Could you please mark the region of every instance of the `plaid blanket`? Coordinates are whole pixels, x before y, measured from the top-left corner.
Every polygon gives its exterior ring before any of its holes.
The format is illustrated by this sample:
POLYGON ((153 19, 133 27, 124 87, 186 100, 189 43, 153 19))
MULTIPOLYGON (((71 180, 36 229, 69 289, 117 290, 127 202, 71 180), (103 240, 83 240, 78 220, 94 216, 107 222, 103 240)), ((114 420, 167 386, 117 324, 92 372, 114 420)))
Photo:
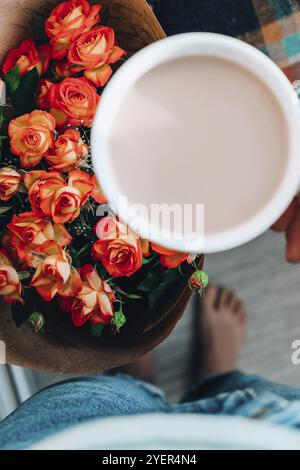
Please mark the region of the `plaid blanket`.
POLYGON ((169 35, 181 32, 198 31, 215 32, 239 38, 256 47, 262 51, 278 64, 292 82, 300 77, 300 0, 152 0, 155 12, 165 31, 169 35))

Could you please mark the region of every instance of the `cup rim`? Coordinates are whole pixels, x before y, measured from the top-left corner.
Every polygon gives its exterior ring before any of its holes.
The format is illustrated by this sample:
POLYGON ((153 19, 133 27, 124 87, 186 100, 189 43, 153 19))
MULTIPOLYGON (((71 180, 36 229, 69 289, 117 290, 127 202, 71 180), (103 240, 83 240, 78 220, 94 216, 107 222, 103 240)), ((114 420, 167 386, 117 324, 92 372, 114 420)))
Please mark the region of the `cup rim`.
MULTIPOLYGON (((195 55, 205 55, 228 59, 247 69, 265 83, 278 101, 287 123, 289 147, 289 154, 284 175, 273 197, 253 216, 246 221, 230 229, 213 234, 206 234, 200 247, 200 240, 167 239, 154 235, 151 240, 166 248, 178 251, 194 253, 214 253, 227 250, 246 243, 260 235, 270 227, 286 209, 298 190, 300 179, 300 114, 298 98, 289 80, 275 63, 259 50, 238 39, 214 33, 184 33, 165 38, 146 47, 127 60, 116 72, 110 80, 101 97, 101 102, 97 110, 92 129, 91 138, 92 159, 96 175, 103 191, 112 206, 117 208, 121 194, 115 179, 111 163, 107 140, 117 115, 118 107, 132 85, 145 73, 161 63, 180 57, 195 55)), ((143 238, 148 236, 145 220, 138 216, 128 222, 127 217, 127 211, 119 207, 118 216, 143 238)))

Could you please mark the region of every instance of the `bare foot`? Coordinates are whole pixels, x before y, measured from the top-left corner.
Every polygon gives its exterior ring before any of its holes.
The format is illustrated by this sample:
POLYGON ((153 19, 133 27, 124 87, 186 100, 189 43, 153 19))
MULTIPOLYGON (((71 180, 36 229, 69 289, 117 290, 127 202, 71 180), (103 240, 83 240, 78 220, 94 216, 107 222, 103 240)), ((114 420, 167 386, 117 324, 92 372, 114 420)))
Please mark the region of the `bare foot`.
POLYGON ((207 289, 206 294, 201 301, 201 320, 200 324, 202 344, 202 358, 200 368, 201 375, 209 373, 224 373, 233 370, 236 366, 240 351, 245 335, 246 314, 244 305, 233 293, 223 288, 212 286, 207 289))

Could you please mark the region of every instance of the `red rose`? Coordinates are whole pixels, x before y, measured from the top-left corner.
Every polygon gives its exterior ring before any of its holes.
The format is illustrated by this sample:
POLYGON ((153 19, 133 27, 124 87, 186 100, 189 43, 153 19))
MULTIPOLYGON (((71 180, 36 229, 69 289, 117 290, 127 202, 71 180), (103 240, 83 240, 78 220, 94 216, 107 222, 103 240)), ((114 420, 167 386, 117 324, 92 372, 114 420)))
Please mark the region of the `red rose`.
POLYGON ((33 112, 18 117, 10 121, 8 128, 8 132, 10 139, 10 147, 12 152, 16 155, 20 157, 20 163, 22 167, 31 167, 35 166, 40 162, 44 155, 52 144, 54 136, 54 130, 56 126, 56 122, 52 115, 45 111, 35 110, 33 112))
POLYGON ((82 141, 81 137, 80 132, 74 129, 67 129, 63 134, 59 136, 52 147, 48 151, 45 155, 45 159, 49 165, 51 165, 53 170, 68 172, 74 170, 76 166, 80 166, 80 161, 87 157, 88 153, 88 146, 82 141))
MULTIPOLYGON (((115 299, 114 293, 108 284, 102 280, 91 264, 85 264, 80 270, 82 289, 75 297, 71 307, 73 323, 75 327, 80 327, 89 320, 92 324, 109 324, 113 316, 113 307, 112 303, 115 299)), ((67 307, 66 302, 61 306, 65 308, 67 307)))
POLYGON ((72 43, 68 53, 68 61, 71 66, 74 66, 77 72, 84 71, 84 76, 94 83, 97 87, 104 86, 112 74, 112 70, 109 63, 114 63, 120 59, 126 52, 116 45, 114 32, 112 28, 102 26, 93 29, 83 34, 72 43))
POLYGON ((82 125, 89 127, 91 127, 96 110, 97 105, 100 97, 97 93, 96 88, 84 78, 66 78, 61 82, 52 86, 49 91, 48 96, 50 107, 50 113, 54 116, 59 127, 82 125))
POLYGON ((46 21, 45 26, 46 33, 51 40, 50 42, 52 49, 52 58, 60 60, 67 54, 71 41, 72 42, 81 34, 86 31, 88 31, 95 25, 100 22, 100 17, 99 13, 102 7, 100 4, 90 5, 87 0, 70 0, 59 4, 52 12, 50 16, 46 21))
POLYGON ((130 276, 136 272, 142 265, 142 251, 139 237, 124 224, 113 217, 108 216, 100 220, 96 227, 96 233, 99 239, 99 240, 94 243, 92 250, 92 254, 95 260, 101 261, 104 267, 109 274, 116 277, 126 276, 130 276))
POLYGON ((30 71, 35 67, 37 67, 39 74, 46 73, 49 67, 50 57, 50 49, 49 45, 42 45, 37 49, 34 43, 31 39, 25 39, 18 48, 12 50, 8 53, 4 62, 2 70, 4 75, 17 65, 20 76, 24 75, 30 71))

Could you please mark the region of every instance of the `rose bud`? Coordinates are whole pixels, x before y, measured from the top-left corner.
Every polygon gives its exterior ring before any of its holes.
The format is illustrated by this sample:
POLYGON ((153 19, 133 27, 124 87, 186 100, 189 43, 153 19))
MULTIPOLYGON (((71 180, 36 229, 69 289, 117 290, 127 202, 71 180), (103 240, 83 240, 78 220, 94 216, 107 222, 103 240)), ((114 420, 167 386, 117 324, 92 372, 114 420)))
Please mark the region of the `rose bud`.
POLYGON ((42 313, 38 312, 34 312, 29 316, 28 321, 28 322, 31 327, 36 334, 44 328, 46 322, 44 317, 42 313))
POLYGON ((196 270, 191 276, 189 280, 189 285, 191 289, 199 292, 200 293, 207 287, 209 282, 209 278, 207 274, 203 271, 199 270, 196 270))

